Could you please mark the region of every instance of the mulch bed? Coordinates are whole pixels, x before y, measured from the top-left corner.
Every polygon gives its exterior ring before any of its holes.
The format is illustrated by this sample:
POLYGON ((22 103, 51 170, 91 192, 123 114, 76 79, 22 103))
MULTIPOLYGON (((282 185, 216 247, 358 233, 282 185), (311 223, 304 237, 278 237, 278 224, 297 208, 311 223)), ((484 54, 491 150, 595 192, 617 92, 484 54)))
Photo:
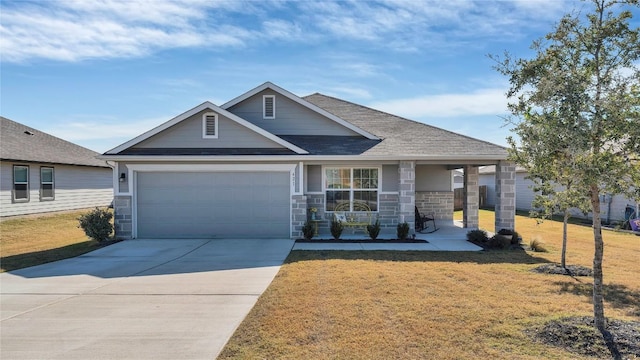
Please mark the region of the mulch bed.
MULTIPOLYGON (((570 317, 551 321, 541 328, 527 332, 537 340, 546 344, 562 348, 570 352, 602 359, 611 358, 611 353, 606 344, 601 333, 594 326, 593 317, 570 317)), ((631 359, 640 358, 640 322, 632 321, 608 320, 608 330, 612 335, 615 346, 624 359, 631 359)))
POLYGON ((577 276, 575 277, 584 276, 593 276, 593 272, 591 268, 579 265, 567 265, 566 269, 559 264, 551 263, 547 263, 530 270, 537 273, 548 274, 562 275, 577 276))
POLYGON ((344 240, 342 239, 338 240, 332 239, 297 239, 296 242, 301 243, 428 243, 428 241, 419 239, 408 239, 404 240, 394 239, 375 239, 377 240, 365 239, 344 240))

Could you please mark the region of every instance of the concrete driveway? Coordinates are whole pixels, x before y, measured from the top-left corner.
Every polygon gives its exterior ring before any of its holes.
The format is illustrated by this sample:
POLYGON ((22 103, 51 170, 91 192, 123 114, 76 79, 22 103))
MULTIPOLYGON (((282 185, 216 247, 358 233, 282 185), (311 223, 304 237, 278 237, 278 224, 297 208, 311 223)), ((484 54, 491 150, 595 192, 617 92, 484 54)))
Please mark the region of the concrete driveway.
POLYGON ((263 239, 217 240, 133 240, 121 242, 76 258, 0 274, 0 359, 214 359, 275 276, 293 245, 293 240, 269 240, 263 239))

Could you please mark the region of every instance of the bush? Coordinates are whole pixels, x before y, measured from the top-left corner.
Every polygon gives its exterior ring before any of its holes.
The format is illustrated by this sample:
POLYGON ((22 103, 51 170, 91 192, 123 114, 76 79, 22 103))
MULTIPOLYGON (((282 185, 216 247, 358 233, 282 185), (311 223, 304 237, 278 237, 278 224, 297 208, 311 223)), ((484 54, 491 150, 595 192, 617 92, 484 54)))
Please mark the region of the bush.
POLYGON ((467 240, 472 242, 481 243, 486 243, 488 240, 488 236, 486 231, 478 229, 479 230, 472 230, 468 232, 467 233, 467 240))
POLYGON ((537 238, 533 238, 535 239, 532 239, 529 245, 530 249, 535 252, 548 252, 548 251, 544 246, 542 242, 537 238))
POLYGON ((371 225, 367 225, 367 231, 369 235, 369 236, 372 240, 376 240, 381 230, 379 220, 376 220, 375 224, 371 225))
POLYGON ((406 222, 404 222, 397 225, 397 238, 400 240, 406 240, 408 236, 410 228, 409 229, 409 224, 406 222))
POLYGON ((302 229, 303 235, 304 238, 308 240, 312 239, 315 234, 315 228, 313 223, 309 221, 306 221, 302 229))
POLYGON ((332 235, 335 240, 339 240, 342 233, 344 229, 344 225, 341 222, 334 220, 331 221, 331 225, 330 230, 332 235))
POLYGON ((498 234, 496 234, 488 240, 488 245, 490 248, 499 249, 507 249, 510 247, 511 243, 511 238, 504 235, 498 234))
POLYGON ((511 236, 511 244, 516 245, 520 244, 521 240, 520 234, 517 231, 509 229, 501 229, 497 234, 511 236))
POLYGON ((79 227, 83 229, 85 233, 88 237, 101 243, 108 240, 113 231, 113 226, 111 222, 113 215, 109 210, 103 210, 97 207, 96 209, 86 214, 82 215, 78 218, 79 223, 79 227))

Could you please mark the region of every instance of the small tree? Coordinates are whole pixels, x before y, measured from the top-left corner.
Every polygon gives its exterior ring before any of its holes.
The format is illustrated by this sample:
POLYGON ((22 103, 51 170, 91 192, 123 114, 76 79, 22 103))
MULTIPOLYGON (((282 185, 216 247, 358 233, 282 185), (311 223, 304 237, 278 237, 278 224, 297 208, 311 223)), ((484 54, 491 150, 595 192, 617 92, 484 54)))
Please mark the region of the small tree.
MULTIPOLYGON (((640 125, 640 71, 635 63, 640 59, 640 30, 628 27, 633 13, 627 9, 613 13, 622 6, 640 7, 638 0, 591 0, 594 10, 583 17, 579 14, 564 15, 553 31, 544 38, 533 43, 532 48, 536 53, 533 59, 514 59, 507 53, 503 60, 493 57, 498 61, 497 70, 509 77, 510 88, 506 95, 513 100, 508 107, 514 116, 511 120, 519 140, 509 139, 513 156, 523 155, 525 160, 519 163, 536 175, 553 165, 566 166, 567 173, 573 180, 574 197, 588 199, 592 211, 594 240, 593 283, 594 324, 608 341, 612 338, 605 328, 602 261, 603 257, 603 243, 600 214, 600 193, 625 193, 634 198, 640 197, 640 125), (562 158, 570 154, 570 162, 562 158)), ((610 346, 611 353, 616 356, 614 347, 610 346)))
POLYGON ((79 222, 79 227, 81 227, 89 238, 93 239, 99 242, 103 242, 109 239, 110 236, 113 231, 113 227, 111 221, 113 215, 109 210, 96 207, 95 209, 88 213, 82 215, 78 218, 79 222))

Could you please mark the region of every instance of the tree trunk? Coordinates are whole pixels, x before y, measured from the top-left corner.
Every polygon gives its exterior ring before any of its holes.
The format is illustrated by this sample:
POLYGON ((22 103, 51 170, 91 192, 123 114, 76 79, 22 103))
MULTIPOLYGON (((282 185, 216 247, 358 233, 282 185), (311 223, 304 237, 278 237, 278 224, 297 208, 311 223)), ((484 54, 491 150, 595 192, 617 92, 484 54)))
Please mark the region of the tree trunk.
POLYGON ((595 327, 602 332, 606 330, 606 324, 604 315, 603 278, 602 264, 603 256, 603 241, 601 229, 600 208, 599 190, 597 185, 592 184, 590 187, 591 203, 593 218, 593 227, 595 250, 593 264, 593 295, 594 319, 595 327))
POLYGON ((567 236, 567 226, 568 220, 570 216, 570 212, 569 209, 565 209, 564 215, 563 232, 562 252, 561 253, 561 264, 562 268, 566 270, 566 258, 567 236))

